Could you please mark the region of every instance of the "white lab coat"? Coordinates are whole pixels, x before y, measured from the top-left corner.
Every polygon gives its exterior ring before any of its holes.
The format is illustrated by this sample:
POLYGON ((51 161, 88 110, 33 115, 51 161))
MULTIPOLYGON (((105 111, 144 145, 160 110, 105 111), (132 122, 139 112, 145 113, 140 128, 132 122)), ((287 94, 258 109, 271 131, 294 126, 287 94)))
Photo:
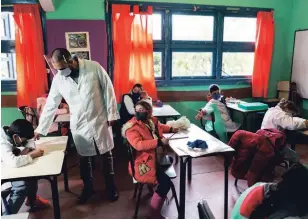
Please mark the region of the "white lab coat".
POLYGON ((52 85, 47 100, 46 104, 40 117, 39 125, 36 132, 46 136, 53 121, 57 109, 63 97, 69 105, 70 113, 70 127, 72 134, 78 153, 82 156, 92 156, 97 154, 95 149, 94 140, 100 153, 103 154, 114 148, 112 128, 108 126, 108 121, 118 120, 117 104, 112 83, 105 70, 95 61, 79 60, 79 73, 78 84, 70 77, 66 75, 58 74, 54 77, 52 85))
POLYGON ((278 106, 268 109, 268 110, 265 115, 261 126, 261 129, 275 129, 283 131, 284 130, 297 130, 306 128, 305 123, 305 119, 304 119, 297 117, 293 117, 289 115, 278 106))

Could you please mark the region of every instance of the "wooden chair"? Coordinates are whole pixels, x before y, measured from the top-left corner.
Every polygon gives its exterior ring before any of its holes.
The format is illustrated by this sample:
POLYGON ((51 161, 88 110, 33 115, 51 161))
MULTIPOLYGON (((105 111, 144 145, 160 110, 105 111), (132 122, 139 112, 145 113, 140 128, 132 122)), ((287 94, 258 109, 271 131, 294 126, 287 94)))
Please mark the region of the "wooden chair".
POLYGON ((207 200, 202 199, 198 204, 197 206, 199 215, 199 219, 215 219, 215 218, 210 208, 209 207, 207 202, 205 201, 207 200))
MULTIPOLYGON (((133 217, 133 218, 137 218, 138 213, 141 199, 141 197, 144 185, 147 185, 144 183, 138 183, 134 177, 135 173, 134 167, 135 157, 135 149, 130 145, 128 141, 126 141, 127 144, 129 161, 130 163, 133 176, 133 182, 135 186, 133 198, 135 199, 138 193, 138 195, 135 210, 133 217)), ((170 178, 171 179, 177 178, 176 173, 174 168, 173 165, 169 167, 165 172, 170 178)), ((172 183, 171 188, 172 192, 172 196, 174 197, 176 205, 178 211, 179 213, 179 204, 178 200, 177 195, 174 184, 171 182, 172 183)))
POLYGON ((269 105, 269 107, 273 107, 277 105, 283 97, 285 100, 289 100, 291 98, 290 95, 290 90, 291 86, 289 81, 279 81, 277 85, 277 94, 276 98, 263 99, 261 102, 262 102, 269 105))

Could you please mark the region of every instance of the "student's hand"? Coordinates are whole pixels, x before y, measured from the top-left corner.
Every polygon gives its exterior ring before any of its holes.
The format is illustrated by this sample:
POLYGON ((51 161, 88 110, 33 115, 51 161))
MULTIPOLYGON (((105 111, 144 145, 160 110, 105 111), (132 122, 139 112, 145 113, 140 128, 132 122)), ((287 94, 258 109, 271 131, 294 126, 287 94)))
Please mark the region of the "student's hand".
POLYGON ((196 120, 201 120, 204 115, 202 111, 198 111, 198 113, 195 117, 196 120))
POLYGON ((40 134, 36 132, 34 132, 34 141, 37 140, 41 139, 40 138, 40 134))
POLYGON ((176 128, 172 127, 172 131, 173 133, 177 133, 179 130, 180 129, 176 128))
POLYGON ((306 128, 308 128, 308 120, 307 120, 303 123, 305 123, 306 128))
POLYGON ((45 151, 39 148, 37 149, 36 149, 30 152, 28 155, 31 156, 32 159, 43 156, 44 152, 45 151))
POLYGON ((161 140, 164 146, 168 146, 169 144, 169 139, 163 138, 161 140))

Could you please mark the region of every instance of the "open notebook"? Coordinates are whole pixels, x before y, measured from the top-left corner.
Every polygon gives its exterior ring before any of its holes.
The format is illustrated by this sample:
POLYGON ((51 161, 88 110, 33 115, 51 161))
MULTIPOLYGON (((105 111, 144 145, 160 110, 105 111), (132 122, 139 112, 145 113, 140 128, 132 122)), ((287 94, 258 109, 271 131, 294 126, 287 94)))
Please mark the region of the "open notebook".
POLYGON ((175 134, 173 133, 164 133, 163 136, 168 139, 172 140, 177 139, 181 139, 188 138, 188 135, 182 132, 179 132, 175 134))

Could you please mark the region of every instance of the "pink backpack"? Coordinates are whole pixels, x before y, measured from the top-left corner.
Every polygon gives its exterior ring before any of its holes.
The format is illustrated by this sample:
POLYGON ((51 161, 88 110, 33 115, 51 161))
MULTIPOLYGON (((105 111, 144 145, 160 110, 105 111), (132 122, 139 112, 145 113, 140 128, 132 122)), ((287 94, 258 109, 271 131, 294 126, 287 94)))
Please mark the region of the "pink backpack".
POLYGON ((261 129, 256 132, 256 133, 267 138, 275 150, 278 150, 284 148, 286 145, 286 136, 283 132, 276 129, 261 129))

